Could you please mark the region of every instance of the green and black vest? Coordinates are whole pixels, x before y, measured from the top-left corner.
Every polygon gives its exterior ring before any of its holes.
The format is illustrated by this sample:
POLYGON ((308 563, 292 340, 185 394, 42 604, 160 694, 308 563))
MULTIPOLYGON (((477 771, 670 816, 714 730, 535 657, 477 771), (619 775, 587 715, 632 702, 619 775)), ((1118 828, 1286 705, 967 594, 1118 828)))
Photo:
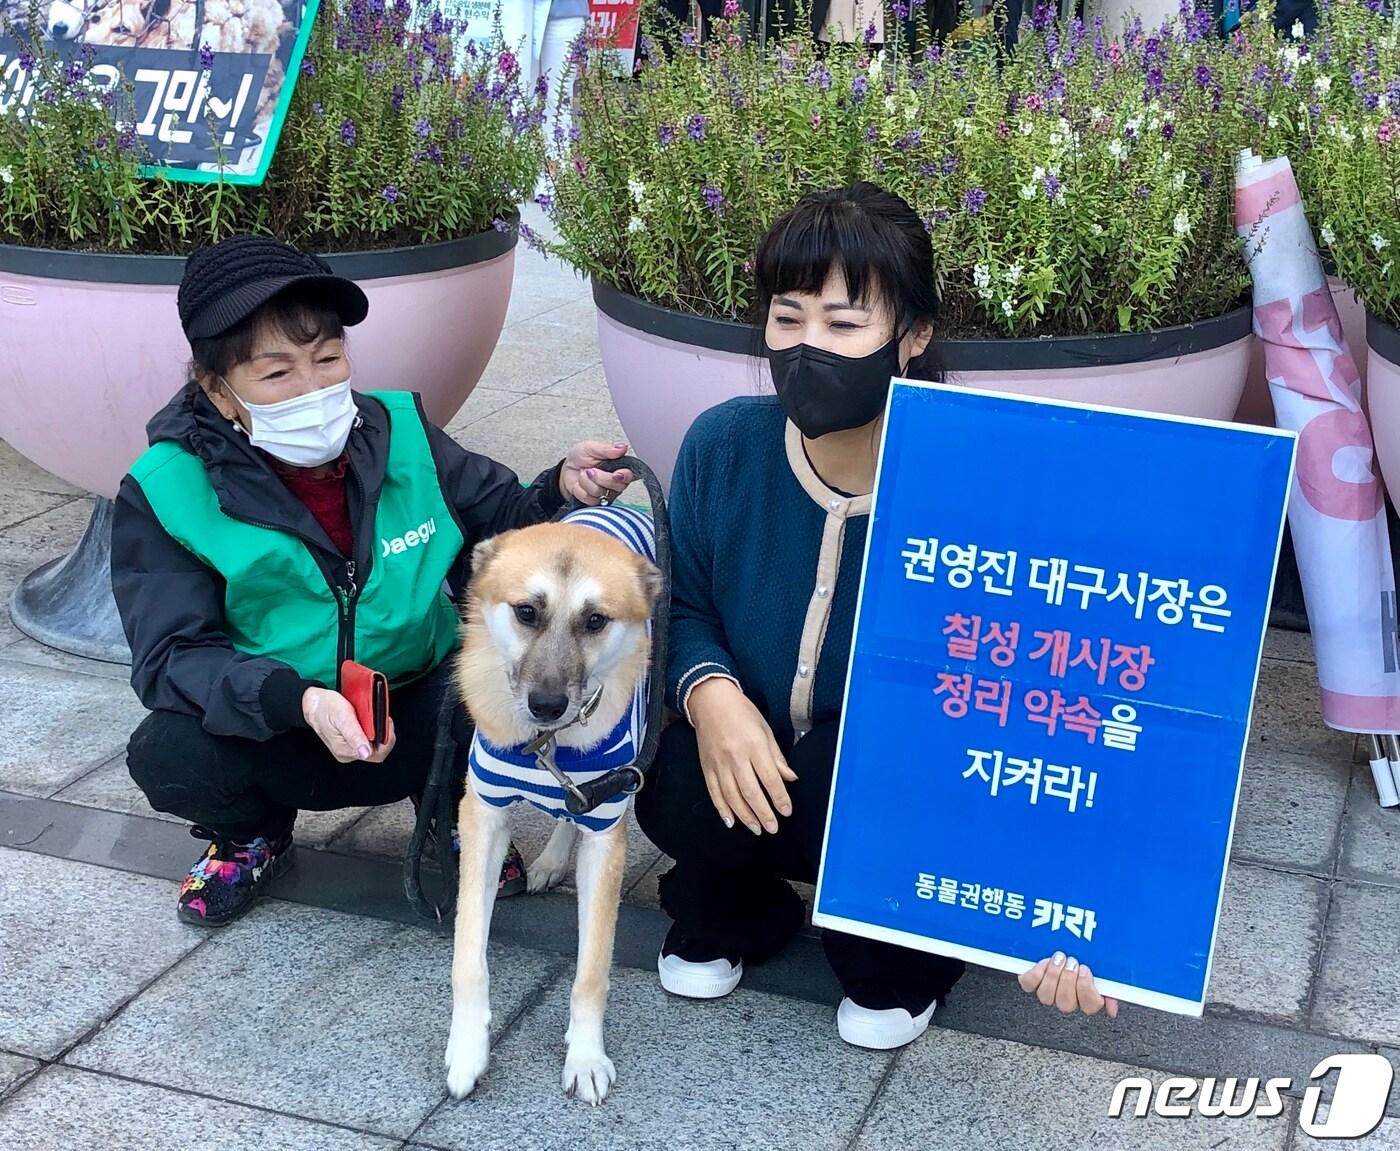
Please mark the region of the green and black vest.
POLYGON ((425 428, 411 393, 379 392, 369 394, 387 409, 390 427, 389 450, 383 485, 371 522, 356 526, 375 540, 368 579, 362 573, 346 587, 334 587, 302 539, 283 531, 226 515, 201 460, 178 444, 167 440, 150 447, 130 471, 166 532, 225 580, 224 626, 235 650, 288 663, 304 678, 337 685, 340 660, 350 657, 386 675, 393 684, 414 678, 434 668, 456 644, 458 615, 446 592, 445 581, 465 542, 441 486, 425 428))

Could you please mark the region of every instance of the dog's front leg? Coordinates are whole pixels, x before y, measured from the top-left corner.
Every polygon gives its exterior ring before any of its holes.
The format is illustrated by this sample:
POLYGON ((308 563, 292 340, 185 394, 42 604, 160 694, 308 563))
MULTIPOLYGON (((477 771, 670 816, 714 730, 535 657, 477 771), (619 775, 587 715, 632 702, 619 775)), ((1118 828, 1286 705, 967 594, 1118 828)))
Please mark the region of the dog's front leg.
POLYGON ((470 1094, 486 1069, 489 1058, 491 1017, 486 949, 499 874, 509 842, 508 811, 484 803, 469 786, 460 805, 458 823, 461 839, 461 850, 452 975, 453 1005, 451 1028, 445 1056, 449 1092, 459 1100, 470 1094))
POLYGON ((621 819, 604 833, 582 835, 576 869, 579 906, 579 946, 576 976, 572 990, 566 1056, 562 1080, 565 1092, 596 1106, 606 1097, 615 1078, 615 1069, 604 1048, 603 1025, 626 852, 626 828, 621 819))
POLYGON ((579 834, 577 826, 566 820, 558 819, 544 850, 527 868, 527 891, 532 894, 546 891, 558 885, 566 875, 575 843, 579 834))

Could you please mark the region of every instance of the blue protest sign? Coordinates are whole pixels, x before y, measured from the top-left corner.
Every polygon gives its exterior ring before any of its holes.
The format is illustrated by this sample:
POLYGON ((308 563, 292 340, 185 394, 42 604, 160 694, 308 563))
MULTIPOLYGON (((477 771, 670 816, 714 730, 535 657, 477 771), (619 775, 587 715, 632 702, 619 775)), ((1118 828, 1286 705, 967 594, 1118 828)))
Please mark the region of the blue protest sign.
POLYGON ((1295 448, 1292 434, 898 382, 889 400, 814 922, 1018 973, 1058 949, 1089 965, 1105 995, 1192 1015, 1202 1012, 1295 448))

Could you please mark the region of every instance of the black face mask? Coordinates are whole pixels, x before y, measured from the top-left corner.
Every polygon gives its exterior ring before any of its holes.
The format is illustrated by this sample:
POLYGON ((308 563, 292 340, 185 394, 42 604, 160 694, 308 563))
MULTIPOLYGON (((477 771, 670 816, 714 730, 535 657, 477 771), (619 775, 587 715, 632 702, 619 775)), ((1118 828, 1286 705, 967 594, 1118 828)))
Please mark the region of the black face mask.
POLYGON ((899 340, 894 338, 866 357, 853 358, 803 344, 778 351, 764 344, 775 388, 785 414, 805 437, 814 440, 830 433, 862 427, 874 420, 884 409, 892 378, 900 373, 899 340))

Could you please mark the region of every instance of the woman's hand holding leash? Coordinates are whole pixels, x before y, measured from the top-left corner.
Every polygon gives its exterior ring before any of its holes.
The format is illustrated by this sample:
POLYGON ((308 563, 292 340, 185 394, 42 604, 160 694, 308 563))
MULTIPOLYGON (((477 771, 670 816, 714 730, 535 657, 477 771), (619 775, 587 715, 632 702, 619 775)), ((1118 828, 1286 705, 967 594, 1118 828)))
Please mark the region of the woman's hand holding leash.
POLYGON ((352 704, 338 692, 322 688, 313 687, 306 690, 302 699, 302 712, 308 725, 340 763, 358 762, 381 763, 395 747, 396 735, 392 718, 388 720, 387 737, 382 744, 373 747, 359 724, 352 704))
POLYGON ((784 783, 796 780, 761 713, 731 680, 716 678, 702 682, 692 690, 686 705, 696 732, 703 773, 712 803, 726 826, 732 828, 736 818, 758 836, 765 828, 770 834, 778 831, 777 814, 789 816, 793 808, 784 783))
POLYGON ((624 443, 611 444, 599 441, 584 441, 574 446, 565 457, 560 475, 560 487, 563 497, 588 505, 596 505, 605 500, 610 500, 624 491, 634 480, 632 473, 625 468, 609 474, 597 466, 604 461, 615 459, 628 453, 628 445, 624 443))
POLYGON ((1076 959, 1058 951, 1053 957, 1044 959, 1018 978, 1021 989, 1034 994, 1043 1005, 1055 1007, 1067 1015, 1081 1010, 1085 1015, 1094 1015, 1105 1009, 1109 1019, 1118 1017, 1119 1000, 1101 995, 1095 986, 1089 967, 1080 965, 1076 959))

